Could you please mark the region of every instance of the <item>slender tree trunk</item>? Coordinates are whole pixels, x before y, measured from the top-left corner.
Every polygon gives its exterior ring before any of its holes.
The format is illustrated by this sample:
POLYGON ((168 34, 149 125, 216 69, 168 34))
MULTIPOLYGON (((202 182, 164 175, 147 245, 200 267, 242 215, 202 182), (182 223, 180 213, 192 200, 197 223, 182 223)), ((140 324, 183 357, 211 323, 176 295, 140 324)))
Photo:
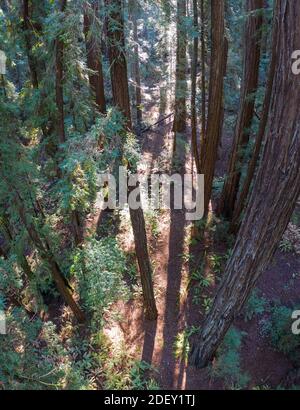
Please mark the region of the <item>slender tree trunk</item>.
MULTIPOLYGON (((64 110, 64 94, 63 90, 64 76, 64 43, 58 34, 58 36, 56 39, 56 96, 57 118, 57 127, 58 141, 60 145, 66 142, 65 130, 64 121, 65 117, 64 110)), ((78 245, 82 242, 82 238, 80 222, 80 216, 78 210, 73 210, 70 215, 72 228, 75 244, 78 245)), ((61 13, 65 13, 67 2, 67 0, 59 0, 59 8, 61 13)), ((58 170, 58 176, 62 176, 60 170, 58 170)))
POLYGON ((31 37, 32 27, 30 22, 29 1, 30 0, 23 0, 23 23, 25 39, 28 62, 31 76, 31 79, 33 87, 37 89, 39 85, 38 79, 37 68, 37 64, 32 54, 32 44, 31 37))
POLYGON ((267 85, 266 88, 262 114, 253 152, 252 157, 249 164, 247 173, 241 192, 239 196, 235 207, 231 225, 230 230, 232 233, 236 233, 240 224, 241 216, 248 197, 255 172, 258 163, 262 145, 265 134, 268 117, 269 113, 272 89, 274 79, 277 56, 276 44, 276 40, 277 32, 274 31, 273 36, 273 42, 271 63, 269 72, 267 85))
POLYGON ((141 107, 142 103, 141 84, 140 68, 139 59, 139 40, 138 36, 137 15, 137 10, 135 4, 133 4, 132 17, 133 28, 133 32, 134 50, 133 49, 134 57, 134 75, 135 87, 134 85, 135 91, 136 113, 137 124, 140 128, 142 121, 142 111, 141 107))
POLYGON ((211 0, 211 24, 212 28, 211 31, 212 53, 211 58, 210 81, 209 94, 208 113, 206 139, 203 149, 203 165, 201 171, 205 176, 205 213, 207 216, 211 196, 214 173, 219 143, 223 116, 222 111, 223 102, 224 66, 224 38, 225 33, 224 12, 224 0, 211 0))
POLYGON ((95 96, 95 100, 97 107, 100 112, 104 114, 106 111, 106 103, 104 89, 104 84, 102 64, 101 45, 101 39, 98 39, 95 33, 95 21, 98 14, 98 1, 92 0, 92 6, 86 1, 84 5, 84 30, 86 46, 87 56, 87 66, 90 71, 89 76, 89 82, 92 90, 95 96))
POLYGON ((173 131, 175 134, 174 139, 174 143, 173 152, 176 153, 176 133, 181 133, 185 131, 186 127, 186 115, 187 117, 186 102, 187 86, 186 77, 187 61, 186 57, 187 41, 186 16, 186 0, 177 0, 177 40, 176 63, 176 73, 175 96, 175 110, 173 127, 173 131))
MULTIPOLYGON (((130 105, 127 72, 127 67, 125 55, 125 48, 124 29, 122 4, 122 0, 106 0, 106 4, 108 15, 108 41, 110 64, 110 70, 114 103, 124 114, 127 120, 127 127, 131 129, 131 122, 130 105)), ((135 210, 130 209, 130 215, 134 237, 136 253, 139 267, 143 292, 146 319, 153 320, 157 319, 157 311, 155 302, 152 278, 152 270, 148 250, 144 216, 143 211, 140 207, 139 209, 135 210)))
POLYGON ((206 142, 205 138, 206 132, 206 56, 205 33, 205 17, 204 0, 200 0, 201 22, 201 133, 200 156, 200 168, 202 169, 204 161, 205 148, 206 142))
POLYGON ((198 5, 197 0, 193 0, 193 16, 194 20, 193 23, 194 29, 193 52, 192 57, 191 80, 191 117, 192 137, 192 141, 193 155, 195 159, 196 168, 199 175, 200 173, 200 161, 198 149, 197 138, 197 121, 196 98, 197 72, 198 56, 198 49, 199 45, 198 34, 199 25, 198 24, 198 5))
POLYGON ((30 238, 42 257, 48 264, 54 281, 60 294, 65 302, 71 309, 77 320, 81 323, 85 321, 85 315, 76 302, 73 298, 71 291, 63 274, 51 251, 50 247, 47 241, 42 239, 36 229, 33 223, 29 222, 27 216, 26 217, 25 209, 22 203, 22 199, 19 194, 17 194, 18 198, 16 200, 18 208, 19 216, 27 231, 30 238))
MULTIPOLYGON (((64 114, 64 107, 63 90, 64 70, 63 66, 64 54, 64 44, 62 40, 59 35, 56 39, 56 60, 55 58, 56 64, 56 96, 57 118, 57 128, 58 140, 61 145, 65 142, 64 114)), ((67 0, 59 0, 59 9, 61 13, 64 13, 66 8, 67 0)))
POLYGON ((231 324, 240 311, 275 252, 290 219, 300 194, 300 95, 299 91, 300 77, 293 75, 291 55, 294 50, 300 49, 300 3, 292 0, 277 0, 275 8, 274 30, 278 32, 275 48, 277 52, 277 59, 272 93, 267 136, 263 156, 250 200, 245 213, 245 217, 241 226, 232 255, 228 263, 221 283, 214 300, 213 305, 204 322, 197 344, 192 348, 191 363, 199 367, 204 367, 212 358, 231 324))
POLYGON ((243 67, 244 68, 240 106, 235 132, 233 147, 230 159, 228 174, 221 197, 218 212, 230 220, 232 217, 238 192, 241 175, 241 169, 244 159, 244 152, 249 141, 250 132, 254 114, 255 103, 255 99, 258 83, 260 57, 262 25, 263 20, 262 18, 263 0, 246 0, 246 11, 248 15, 245 31, 245 51, 243 67))

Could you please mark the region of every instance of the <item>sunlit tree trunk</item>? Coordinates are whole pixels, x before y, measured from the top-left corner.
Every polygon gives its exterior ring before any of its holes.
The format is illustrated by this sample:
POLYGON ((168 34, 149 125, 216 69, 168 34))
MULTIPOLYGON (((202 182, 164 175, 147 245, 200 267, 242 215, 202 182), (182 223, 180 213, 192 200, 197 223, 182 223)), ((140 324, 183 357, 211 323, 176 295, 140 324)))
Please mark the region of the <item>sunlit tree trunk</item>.
POLYGON ((133 28, 133 40, 134 44, 133 47, 133 65, 134 87, 135 100, 136 118, 138 127, 140 127, 142 122, 142 111, 141 107, 142 103, 141 84, 140 66, 139 57, 139 49, 138 26, 137 20, 138 10, 138 5, 136 0, 131 0, 129 3, 129 10, 133 28))
POLYGON ((106 103, 104 89, 104 83, 102 66, 101 43, 101 39, 97 38, 101 35, 98 32, 96 36, 96 21, 98 14, 98 1, 93 0, 91 5, 86 1, 84 5, 84 30, 86 46, 87 56, 87 66, 91 71, 89 74, 89 80, 91 88, 95 96, 95 99, 98 110, 102 113, 106 113, 106 103))
POLYGON ((300 49, 300 3, 292 0, 277 0, 275 8, 274 30, 278 33, 277 40, 274 46, 277 51, 277 57, 268 124, 268 128, 262 160, 258 172, 251 197, 230 259, 225 270, 222 281, 216 295, 211 309, 201 327, 201 332, 198 340, 192 349, 191 363, 199 367, 205 366, 212 358, 231 324, 240 311, 256 284, 260 276, 267 267, 289 222, 300 194, 300 95, 299 91, 300 83, 300 77, 292 74, 292 51, 300 49))
POLYGON ((200 173, 200 161, 198 149, 197 136, 197 121, 196 98, 197 72, 198 56, 198 49, 199 45, 198 32, 199 28, 198 19, 198 7, 197 0, 193 0, 193 30, 194 32, 192 61, 191 74, 191 117, 192 137, 192 141, 193 155, 195 159, 196 168, 198 173, 200 173))
POLYGON ((224 66, 224 49, 225 51, 224 42, 225 29, 224 16, 224 0, 211 0, 211 44, 212 50, 211 57, 210 80, 209 93, 208 112, 206 138, 203 148, 203 161, 201 173, 205 175, 205 213, 207 216, 211 196, 213 180, 220 136, 220 131, 222 127, 223 113, 223 102, 224 66))
MULTIPOLYGON (((131 119, 129 93, 128 85, 127 68, 125 53, 124 25, 122 4, 122 0, 106 0, 106 4, 108 16, 108 42, 110 65, 110 71, 112 86, 114 103, 123 113, 127 120, 127 127, 131 131, 131 119)), ((152 278, 152 269, 148 250, 144 214, 142 208, 136 210, 130 209, 130 216, 134 237, 135 247, 140 273, 144 301, 145 315, 148 320, 155 320, 157 317, 157 311, 155 302, 152 278)))
POLYGON ((186 119, 187 111, 186 106, 187 84, 186 74, 187 66, 186 52, 187 50, 187 40, 186 17, 186 0, 177 0, 177 40, 176 63, 176 73, 175 96, 175 111, 173 129, 174 134, 175 132, 174 141, 174 145, 173 150, 175 154, 176 150, 176 133, 181 133, 185 131, 186 127, 186 119))
POLYGON ((246 0, 246 11, 248 15, 245 30, 245 56, 244 54, 242 89, 241 93, 240 106, 235 132, 233 147, 230 159, 228 173, 224 186, 218 210, 225 217, 231 219, 234 209, 238 193, 241 174, 241 169, 244 159, 244 152, 249 141, 250 132, 254 114, 255 103, 255 99, 258 83, 261 42, 262 16, 263 0, 246 0))

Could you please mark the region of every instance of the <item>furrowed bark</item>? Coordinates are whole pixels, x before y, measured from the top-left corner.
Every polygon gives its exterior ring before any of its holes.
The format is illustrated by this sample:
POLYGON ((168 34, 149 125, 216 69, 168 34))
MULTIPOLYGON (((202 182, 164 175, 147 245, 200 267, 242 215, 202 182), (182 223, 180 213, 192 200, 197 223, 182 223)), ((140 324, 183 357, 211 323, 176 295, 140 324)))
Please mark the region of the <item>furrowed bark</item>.
POLYGON ((84 7, 84 32, 86 45, 87 59, 87 66, 91 72, 89 74, 89 80, 90 86, 95 96, 95 101, 98 109, 101 113, 105 114, 106 110, 106 103, 104 89, 104 84, 102 64, 102 60, 100 39, 95 35, 93 25, 98 14, 98 1, 93 0, 91 6, 89 6, 88 2, 85 2, 84 7))
POLYGON ((249 141, 251 125, 253 120, 255 104, 255 97, 258 85, 259 68, 261 44, 261 32, 263 20, 261 11, 263 7, 263 0, 246 0, 246 10, 249 16, 248 17, 245 29, 245 51, 243 67, 243 78, 240 105, 240 109, 236 125, 233 147, 229 164, 228 175, 225 182, 218 209, 218 213, 229 219, 233 218, 232 217, 238 193, 241 174, 241 169, 244 159, 244 152, 249 141))
POLYGON ((223 113, 222 115, 223 97, 224 73, 224 49, 225 28, 224 17, 224 0, 211 0, 212 27, 211 35, 212 47, 209 94, 208 113, 206 139, 203 149, 203 161, 201 173, 205 175, 205 215, 208 214, 210 200, 211 196, 214 173, 220 137, 220 131, 222 127, 223 113))
POLYGON ((257 282, 260 276, 267 267, 290 220, 300 194, 300 95, 299 91, 300 83, 300 76, 292 74, 292 61, 291 56, 293 51, 300 49, 300 3, 292 0, 277 0, 275 7, 274 29, 278 32, 276 44, 277 56, 274 81, 272 91, 268 129, 263 155, 249 203, 230 259, 225 270, 223 278, 214 300, 212 307, 206 318, 197 342, 193 347, 191 353, 191 363, 199 367, 205 367, 212 358, 230 326, 239 313, 257 282))

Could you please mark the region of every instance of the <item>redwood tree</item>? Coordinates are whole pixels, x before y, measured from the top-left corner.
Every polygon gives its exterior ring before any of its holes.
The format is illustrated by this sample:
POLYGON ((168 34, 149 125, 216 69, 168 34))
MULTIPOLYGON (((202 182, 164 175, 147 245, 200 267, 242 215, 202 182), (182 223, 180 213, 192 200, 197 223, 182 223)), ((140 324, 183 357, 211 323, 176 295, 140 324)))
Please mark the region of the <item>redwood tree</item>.
POLYGON ((239 188, 239 184, 241 175, 241 167, 243 162, 245 149, 249 141, 250 131, 254 113, 255 103, 255 97, 258 84, 259 69, 260 57, 262 25, 263 21, 262 16, 263 0, 246 0, 246 11, 248 15, 245 30, 245 48, 243 68, 243 74, 242 87, 239 112, 235 130, 234 141, 229 164, 228 175, 225 182, 219 206, 219 212, 228 218, 232 217, 233 212, 239 188))
POLYGON ((230 229, 231 233, 236 233, 239 226, 242 213, 250 191, 251 185, 253 181, 256 168, 259 160, 267 123, 269 111, 274 77, 276 64, 277 54, 276 45, 277 37, 277 32, 274 31, 272 45, 273 43, 272 51, 272 55, 267 83, 266 88, 261 118, 258 133, 256 138, 254 147, 251 159, 248 167, 247 174, 237 201, 235 206, 231 224, 230 229))
POLYGON ((213 305, 205 320, 198 340, 192 349, 191 363, 199 367, 204 367, 212 358, 230 326, 240 311, 275 252, 290 219, 300 194, 300 95, 299 91, 300 77, 292 74, 292 52, 300 48, 300 3, 292 0, 277 0, 275 7, 274 29, 278 34, 274 46, 277 51, 277 56, 266 139, 263 155, 252 193, 237 239, 232 255, 228 263, 221 283, 214 300, 213 305))
POLYGON ((211 196, 214 173, 217 156, 218 147, 220 139, 220 132, 222 128, 223 112, 223 91, 225 66, 225 60, 224 56, 225 50, 225 41, 224 4, 224 0, 211 0, 211 45, 212 49, 211 58, 209 96, 208 111, 207 127, 205 144, 202 146, 203 152, 203 163, 201 167, 201 173, 205 175, 205 213, 208 213, 209 204, 211 196))
POLYGON ((198 149, 197 138, 197 121, 196 98, 197 72, 198 56, 198 49, 199 45, 198 32, 199 27, 198 20, 198 7, 197 0, 193 0, 193 33, 194 37, 193 44, 192 67, 191 72, 191 117, 192 137, 192 141, 193 155, 195 159, 196 167, 198 173, 200 173, 200 161, 198 149))
POLYGON ((97 17, 99 12, 98 7, 99 1, 92 0, 91 5, 86 1, 84 5, 84 30, 86 46, 87 56, 87 66, 90 71, 89 76, 89 82, 92 90, 95 96, 95 101, 98 108, 101 113, 106 113, 106 103, 104 89, 104 83, 102 65, 101 44, 101 40, 95 34, 95 29, 97 17))
POLYGON ((181 133, 185 131, 186 127, 186 117, 187 113, 186 108, 186 95, 187 91, 186 74, 187 62, 186 57, 187 41, 186 18, 186 0, 177 0, 177 39, 176 62, 176 74, 175 97, 175 113, 173 127, 173 131, 175 132, 174 143, 174 153, 176 150, 176 133, 181 133))
MULTIPOLYGON (((127 127, 131 131, 131 119, 127 67, 125 55, 125 49, 124 26, 122 4, 122 0, 106 0, 106 4, 108 17, 108 31, 107 29, 110 66, 110 71, 114 103, 123 113, 127 120, 127 127)), ((130 216, 134 237, 135 247, 140 273, 143 292, 145 312, 146 318, 154 321, 157 317, 157 311, 155 302, 152 278, 152 270, 148 250, 144 214, 142 208, 135 209, 137 210, 130 209, 130 216)))

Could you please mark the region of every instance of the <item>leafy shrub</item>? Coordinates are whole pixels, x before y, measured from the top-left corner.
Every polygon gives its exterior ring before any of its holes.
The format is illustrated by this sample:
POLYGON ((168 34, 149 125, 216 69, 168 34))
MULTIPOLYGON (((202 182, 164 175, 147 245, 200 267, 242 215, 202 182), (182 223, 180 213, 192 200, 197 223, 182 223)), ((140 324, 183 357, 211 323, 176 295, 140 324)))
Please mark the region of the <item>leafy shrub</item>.
POLYGON ((255 289, 248 300, 244 309, 244 315, 245 321, 250 321, 256 315, 262 314, 267 308, 268 310, 268 303, 266 299, 262 297, 259 296, 259 293, 257 289, 255 289))
POLYGON ((227 333, 220 348, 219 348, 216 361, 211 370, 213 375, 221 378, 225 380, 228 387, 237 388, 245 388, 249 382, 249 376, 241 371, 240 360, 240 356, 239 351, 241 346, 242 338, 245 334, 244 332, 240 332, 235 328, 231 328, 227 333))
POLYGON ((124 253, 121 251, 115 238, 109 237, 100 240, 92 239, 81 249, 75 254, 71 271, 75 276, 78 279, 80 294, 86 308, 93 313, 97 313, 102 315, 104 310, 108 308, 113 302, 120 298, 128 296, 125 284, 123 280, 123 275, 126 269, 126 261, 124 253))
POLYGON ((275 306, 271 311, 270 320, 264 323, 263 331, 271 338, 271 342, 275 349, 289 356, 293 360, 298 362, 300 359, 300 337, 293 334, 291 329, 292 323, 292 313, 295 309, 284 306, 275 306))

